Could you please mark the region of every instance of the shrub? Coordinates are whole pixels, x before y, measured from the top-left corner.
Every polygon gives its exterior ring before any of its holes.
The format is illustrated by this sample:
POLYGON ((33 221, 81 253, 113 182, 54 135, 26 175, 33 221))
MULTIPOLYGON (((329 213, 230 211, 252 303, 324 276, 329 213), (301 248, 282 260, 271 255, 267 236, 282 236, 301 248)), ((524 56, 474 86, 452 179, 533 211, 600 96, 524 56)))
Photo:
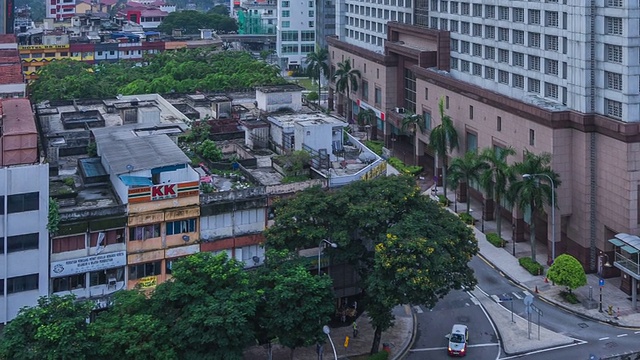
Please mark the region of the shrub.
POLYGON ((475 223, 475 219, 473 218, 471 214, 465 212, 465 213, 458 214, 460 218, 465 224, 472 225, 475 223))
POLYGON ((443 195, 438 195, 438 202, 443 206, 448 206, 449 204, 449 200, 443 195))
POLYGON ((503 239, 495 233, 487 233, 486 236, 487 241, 494 245, 496 247, 504 247, 505 243, 503 239))
POLYGON ((307 94, 306 99, 310 101, 317 101, 319 98, 318 92, 312 91, 307 94))
POLYGON ((422 172, 423 168, 420 166, 408 166, 404 164, 401 160, 395 157, 390 157, 387 162, 402 174, 416 176, 422 172))
POLYGON ((387 360, 389 357, 389 353, 385 351, 381 351, 368 357, 368 360, 387 360))
POLYGON ((575 304, 579 303, 579 302, 575 294, 569 291, 563 291, 562 290, 561 295, 563 299, 571 304, 575 304))
POLYGON ((380 156, 383 154, 382 150, 384 145, 382 141, 377 141, 367 140, 369 141, 365 141, 365 145, 372 151, 378 155, 380 156))
POLYGON ((218 147, 213 141, 207 139, 201 143, 198 147, 198 152, 206 159, 213 162, 220 161, 223 157, 222 151, 218 147))
POLYGON ((76 187, 75 186, 75 182, 73 178, 69 177, 63 179, 63 183, 68 186, 72 188, 76 187))
POLYGON ((530 257, 523 257, 519 259, 519 261, 520 265, 533 275, 541 275, 544 273, 544 269, 542 265, 537 262, 533 261, 530 257))
POLYGON ((97 155, 97 146, 96 142, 92 141, 87 145, 86 151, 87 150, 88 157, 96 157, 97 155))

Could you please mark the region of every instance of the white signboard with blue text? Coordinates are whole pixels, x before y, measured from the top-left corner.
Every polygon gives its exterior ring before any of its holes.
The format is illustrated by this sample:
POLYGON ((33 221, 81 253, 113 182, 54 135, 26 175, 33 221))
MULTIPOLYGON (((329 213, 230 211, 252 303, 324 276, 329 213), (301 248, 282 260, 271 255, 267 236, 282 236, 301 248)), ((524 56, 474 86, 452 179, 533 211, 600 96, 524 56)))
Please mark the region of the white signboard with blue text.
POLYGON ((53 278, 101 270, 124 266, 126 265, 126 251, 117 251, 119 252, 107 253, 102 253, 97 255, 67 260, 52 262, 51 265, 51 277, 53 278))

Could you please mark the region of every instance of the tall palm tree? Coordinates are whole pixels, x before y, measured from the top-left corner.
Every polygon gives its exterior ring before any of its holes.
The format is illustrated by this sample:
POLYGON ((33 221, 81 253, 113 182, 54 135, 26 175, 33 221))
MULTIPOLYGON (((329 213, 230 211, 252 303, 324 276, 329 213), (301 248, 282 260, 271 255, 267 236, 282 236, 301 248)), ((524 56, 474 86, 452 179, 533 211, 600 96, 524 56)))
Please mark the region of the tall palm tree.
POLYGON ((414 158, 416 155, 415 145, 417 142, 418 128, 422 134, 425 129, 425 125, 423 117, 410 111, 406 111, 406 112, 402 120, 401 129, 404 132, 409 132, 412 137, 414 137, 414 147, 413 152, 414 158))
POLYGON ((484 161, 475 151, 467 151, 463 157, 456 158, 451 162, 449 179, 448 177, 448 184, 455 189, 461 184, 465 184, 466 204, 466 212, 469 213, 470 209, 470 204, 469 187, 470 182, 474 181, 478 182, 482 173, 489 168, 489 164, 484 161))
POLYGON ((436 153, 436 157, 442 157, 442 168, 444 188, 444 196, 447 197, 446 174, 448 153, 458 147, 458 135, 452 120, 444 111, 444 98, 440 98, 439 105, 439 112, 442 123, 432 129, 429 139, 430 144, 436 153))
POLYGON ((346 59, 343 61, 338 63, 338 68, 335 73, 334 78, 336 81, 336 90, 346 96, 347 104, 346 118, 347 122, 351 123, 351 115, 350 92, 358 90, 358 84, 361 77, 360 71, 351 67, 351 59, 346 59))
POLYGON ((362 110, 358 113, 357 117, 357 121, 360 126, 364 126, 369 125, 371 128, 371 140, 377 140, 377 114, 371 109, 367 108, 367 109, 362 110))
POLYGON ((321 94, 321 81, 322 73, 327 74, 329 73, 328 58, 328 50, 323 48, 319 48, 314 52, 308 53, 306 57, 305 62, 307 65, 308 69, 318 81, 318 104, 320 104, 321 94))
POLYGON ((490 166, 481 174, 480 181, 481 185, 485 192, 494 199, 495 203, 494 210, 496 221, 497 234, 501 236, 502 223, 501 208, 502 200, 507 191, 507 185, 514 180, 513 172, 513 168, 508 165, 507 160, 509 156, 515 155, 515 150, 511 147, 496 149, 486 148, 482 151, 480 157, 490 166))
POLYGON ((540 177, 535 177, 531 176, 526 178, 521 177, 525 174, 542 174, 550 176, 556 187, 560 185, 559 175, 550 168, 551 155, 547 153, 537 155, 527 151, 522 162, 514 164, 515 176, 515 180, 511 184, 508 191, 508 199, 519 207, 523 212, 530 208, 531 212, 530 235, 531 249, 531 258, 536 261, 535 223, 534 216, 536 211, 544 211, 544 204, 552 204, 552 196, 556 196, 555 191, 547 181, 541 181, 540 177))

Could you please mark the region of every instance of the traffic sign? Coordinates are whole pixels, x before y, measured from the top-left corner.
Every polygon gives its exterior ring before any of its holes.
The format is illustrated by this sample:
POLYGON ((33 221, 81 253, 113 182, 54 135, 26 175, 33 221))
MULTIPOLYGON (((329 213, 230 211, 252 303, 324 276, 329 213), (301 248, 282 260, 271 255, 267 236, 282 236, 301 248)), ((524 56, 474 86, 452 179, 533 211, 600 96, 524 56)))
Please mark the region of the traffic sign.
POLYGON ((524 299, 523 298, 524 305, 528 306, 532 304, 533 304, 533 300, 534 300, 533 296, 529 294, 530 295, 526 295, 524 299))
POLYGON ((605 280, 601 278, 600 280, 599 278, 599 286, 602 287, 605 285, 605 280))

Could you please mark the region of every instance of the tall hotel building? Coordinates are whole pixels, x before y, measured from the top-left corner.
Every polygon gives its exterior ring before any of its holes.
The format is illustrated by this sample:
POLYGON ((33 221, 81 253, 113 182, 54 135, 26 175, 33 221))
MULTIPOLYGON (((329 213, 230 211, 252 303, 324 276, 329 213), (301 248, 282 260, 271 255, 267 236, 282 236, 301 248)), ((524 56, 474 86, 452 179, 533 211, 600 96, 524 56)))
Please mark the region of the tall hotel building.
MULTIPOLYGON (((518 152, 510 161, 521 161, 525 152, 552 154, 552 167, 560 176, 562 183, 558 190, 556 218, 551 220, 550 207, 535 215, 537 238, 552 247, 552 225, 555 221, 556 254, 568 253, 579 259, 589 272, 601 268, 604 251, 613 261, 614 245, 609 240, 619 233, 638 234, 640 230, 640 46, 640 9, 637 4, 619 0, 473 1, 420 0, 407 3, 389 0, 354 2, 346 0, 343 17, 338 16, 337 36, 327 38, 332 71, 344 60, 349 59, 362 76, 358 90, 350 94, 350 105, 343 94, 336 94, 339 112, 351 105, 355 114, 361 109, 372 108, 378 116, 378 134, 384 134, 386 148, 409 148, 409 160, 434 169, 434 155, 428 146, 430 131, 440 123, 438 101, 445 101, 445 112, 454 120, 461 146, 449 156, 457 157, 469 151, 510 146, 518 152), (409 110, 423 116, 425 131, 414 134, 401 131, 402 118, 409 110)), ((518 241, 526 240, 532 215, 513 209, 502 214, 513 221, 513 234, 518 241)), ((608 275, 622 275, 622 288, 630 291, 631 277, 614 269, 608 275)), ((483 199, 486 219, 491 219, 494 205, 491 199, 483 199)), ((482 198, 481 191, 475 191, 475 197, 482 198)))

